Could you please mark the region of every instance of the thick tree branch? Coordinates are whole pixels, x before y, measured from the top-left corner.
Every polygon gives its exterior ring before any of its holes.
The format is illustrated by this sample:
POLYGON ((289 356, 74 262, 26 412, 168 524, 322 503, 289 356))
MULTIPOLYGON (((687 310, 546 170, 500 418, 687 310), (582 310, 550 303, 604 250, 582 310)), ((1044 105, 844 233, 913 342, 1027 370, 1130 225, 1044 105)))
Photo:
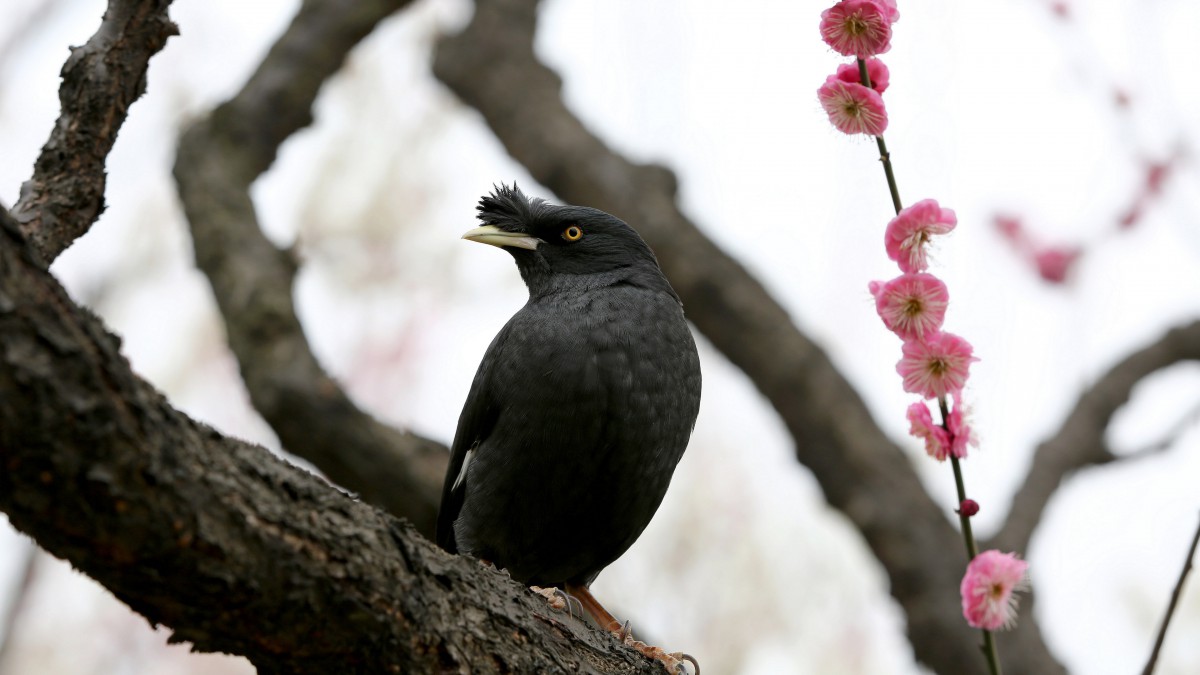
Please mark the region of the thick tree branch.
MULTIPOLYGON (((676 207, 674 175, 662 168, 634 165, 589 132, 561 101, 559 77, 536 59, 533 50, 537 0, 479 0, 472 23, 461 34, 443 40, 436 49, 434 74, 481 114, 512 155, 564 201, 593 206, 617 214, 635 225, 654 249, 666 273, 684 301, 689 318, 708 339, 751 378, 783 418, 795 440, 797 458, 813 472, 829 502, 853 521, 889 574, 892 592, 907 614, 909 635, 919 659, 941 673, 983 672, 974 637, 960 615, 957 591, 965 561, 953 554, 962 547, 943 510, 931 502, 905 456, 877 426, 857 394, 821 349, 795 327, 786 313, 757 280, 695 227, 676 207)), ((1011 672, 1062 672, 1041 641, 1035 622, 1024 619, 1023 628, 1004 637, 1012 644, 1002 652, 1011 672)))
POLYGON ((1135 385, 1148 376, 1166 367, 1188 360, 1200 360, 1200 320, 1169 330, 1156 342, 1126 357, 1103 375, 1081 395, 1074 408, 1054 435, 1039 445, 1026 478, 1013 500, 1011 510, 1005 524, 988 545, 1007 550, 1025 550, 1034 531, 1041 520, 1045 508, 1064 479, 1076 470, 1117 460, 1103 437, 1115 412, 1127 402, 1135 385))
POLYGON ((35 165, 33 177, 22 185, 20 198, 12 211, 22 230, 48 263, 91 227, 104 209, 105 162, 132 103, 144 93, 149 59, 178 31, 166 13, 172 0, 110 0, 100 27, 84 46, 73 48, 63 67, 60 91, 61 113, 35 165))
POLYGON ((412 521, 419 531, 432 538, 448 451, 436 442, 388 427, 359 409, 317 363, 295 313, 291 291, 295 270, 290 256, 274 247, 260 231, 249 193, 250 184, 272 164, 279 146, 288 136, 311 122, 311 106, 324 80, 339 69, 347 53, 383 19, 408 4, 410 0, 308 0, 239 94, 187 130, 181 139, 175 169, 180 196, 191 227, 197 264, 209 279, 254 406, 278 434, 285 449, 312 462, 336 483, 355 491, 368 501, 412 521))
POLYGON ((97 580, 150 621, 172 627, 175 640, 191 641, 197 649, 246 655, 261 673, 563 673, 662 673, 661 665, 617 644, 607 633, 587 630, 504 575, 465 558, 447 555, 404 523, 351 498, 256 446, 226 438, 171 408, 159 393, 132 373, 119 352, 119 343, 92 315, 76 306, 27 248, 14 221, 0 211, 0 478, 0 508, 17 528, 97 580))

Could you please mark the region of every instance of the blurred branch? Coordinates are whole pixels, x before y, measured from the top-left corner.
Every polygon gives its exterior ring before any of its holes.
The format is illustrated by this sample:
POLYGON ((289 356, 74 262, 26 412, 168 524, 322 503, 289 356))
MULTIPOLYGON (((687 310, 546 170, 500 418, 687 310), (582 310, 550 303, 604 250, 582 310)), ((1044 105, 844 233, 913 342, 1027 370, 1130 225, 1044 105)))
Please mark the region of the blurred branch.
POLYGON ((1160 453, 1169 449, 1178 442, 1180 438, 1193 426, 1200 422, 1200 405, 1196 405, 1182 417, 1158 440, 1130 452, 1123 453, 1118 457, 1123 460, 1138 459, 1160 453))
POLYGON ((36 576, 38 559, 40 554, 38 547, 31 543, 26 548, 18 580, 9 603, 2 626, 4 631, 0 636, 0 673, 9 672, 5 669, 5 664, 11 653, 17 622, 21 615, 27 608, 27 604, 36 576))
POLYGON ((662 673, 661 666, 557 611, 506 575, 438 549, 407 524, 351 498, 256 446, 226 437, 174 410, 153 387, 134 375, 119 351, 119 343, 91 313, 77 307, 32 253, 7 211, 0 214, 0 511, 41 546, 91 576, 152 623, 172 627, 172 641, 191 641, 197 650, 245 655, 264 674, 297 673, 662 673))
POLYGON ((197 264, 209 279, 254 406, 277 433, 286 450, 313 463, 333 481, 360 494, 366 500, 412 521, 419 531, 432 538, 448 451, 436 442, 388 427, 359 409, 318 364, 303 333, 291 297, 296 266, 288 254, 271 245, 260 230, 249 194, 250 184, 270 166, 282 141, 311 122, 311 106, 323 82, 340 68, 348 52, 382 20, 408 4, 410 0, 307 0, 241 92, 183 133, 174 170, 179 192, 192 232, 197 264))
POLYGON ((1064 479, 1076 470, 1125 458, 1113 455, 1103 437, 1115 412, 1128 401, 1133 388, 1144 378, 1166 367, 1188 360, 1200 360, 1200 320, 1169 330, 1156 342, 1126 357, 1103 375, 1080 396, 1073 409, 1054 435, 1039 445, 1025 480, 1013 499, 1011 510, 1004 525, 986 546, 1008 550, 1026 551, 1033 532, 1041 520, 1045 508, 1064 479))
POLYGON ((48 264, 75 240, 86 232, 104 210, 105 162, 132 103, 144 93, 149 59, 178 31, 166 13, 172 0, 110 0, 100 27, 84 46, 73 48, 62 69, 62 84, 59 91, 61 113, 34 167, 33 177, 22 185, 21 195, 12 212, 24 233, 48 264))
MULTIPOLYGON (((918 659, 939 672, 960 674, 982 672, 974 635, 961 618, 957 591, 965 561, 947 553, 962 547, 944 509, 932 503, 906 457, 877 426, 858 395, 818 346, 797 329, 783 309, 743 267, 719 248, 677 209, 673 174, 660 167, 636 165, 609 149, 566 108, 560 96, 561 79, 537 60, 533 48, 537 9, 536 0, 479 0, 471 24, 460 34, 442 40, 435 50, 434 73, 466 103, 478 110, 513 157, 566 202, 593 206, 616 214, 633 223, 654 249, 665 272, 684 301, 689 319, 714 345, 747 374, 783 418, 795 440, 797 458, 813 472, 830 504, 842 511, 860 531, 890 577, 892 593, 906 611, 909 636, 918 659)), ((1001 638, 1006 667, 1013 672, 1063 672, 1042 641, 1032 617, 1023 617, 1020 629, 1001 638)))

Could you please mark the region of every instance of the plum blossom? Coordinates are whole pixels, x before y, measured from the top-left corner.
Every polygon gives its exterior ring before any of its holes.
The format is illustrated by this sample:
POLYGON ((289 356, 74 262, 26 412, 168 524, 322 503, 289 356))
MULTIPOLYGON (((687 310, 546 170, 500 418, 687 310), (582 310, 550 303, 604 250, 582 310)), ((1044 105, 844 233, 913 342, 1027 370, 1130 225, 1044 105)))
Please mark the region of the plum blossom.
POLYGON ((831 74, 818 90, 818 97, 823 108, 836 128, 846 134, 864 133, 874 136, 882 135, 889 123, 882 98, 876 91, 856 82, 846 82, 831 74))
POLYGON ((910 426, 909 433, 913 436, 924 441, 926 454, 939 461, 943 461, 947 458, 951 444, 951 440, 947 431, 933 422, 931 412, 924 402, 917 402, 910 405, 906 413, 910 426))
POLYGON ((988 550, 977 555, 969 564, 960 587, 964 617, 972 627, 988 630, 994 630, 1012 627, 1016 621, 1018 599, 1013 592, 1027 588, 1026 577, 1028 563, 1018 558, 1015 553, 1002 553, 997 550, 988 550))
POLYGON ((1033 260, 1042 279, 1048 282, 1058 284, 1064 283, 1070 271, 1083 252, 1079 247, 1049 247, 1036 252, 1033 256, 1033 260))
MULTIPOLYGON (((880 60, 875 58, 865 59, 866 66, 872 89, 881 95, 887 89, 890 79, 890 72, 886 65, 880 60)), ((851 63, 840 65, 836 72, 836 77, 844 82, 861 84, 860 72, 856 61, 851 63)))
POLYGON ((973 348, 967 340, 951 333, 939 332, 928 336, 923 340, 909 340, 902 345, 902 358, 895 368, 902 377, 904 390, 928 398, 938 398, 960 393, 967 379, 970 364, 978 359, 973 356, 973 348))
POLYGON ((952 209, 942 208, 934 199, 924 199, 902 210, 899 214, 889 222, 885 232, 885 245, 889 258, 897 262, 902 272, 911 273, 924 271, 928 265, 926 246, 933 235, 945 234, 953 230, 957 222, 955 213, 952 209))
POLYGON ((820 33, 825 42, 839 54, 864 58, 885 52, 890 49, 891 25, 899 16, 894 0, 843 0, 821 13, 820 33))
POLYGON ((948 290, 943 282, 931 274, 919 273, 903 275, 887 282, 872 281, 868 287, 876 302, 876 308, 886 327, 904 340, 920 340, 926 335, 937 332, 941 328, 949 301, 948 290))
POLYGON ((957 408, 948 417, 946 426, 934 424, 929 408, 923 401, 911 404, 905 413, 910 424, 909 433, 913 436, 924 441, 926 454, 940 462, 951 456, 961 459, 967 457, 967 445, 975 445, 972 429, 963 421, 962 412, 957 408))
POLYGON ((950 441, 949 454, 962 460, 968 456, 967 446, 978 447, 978 442, 972 427, 965 419, 967 410, 963 405, 959 397, 955 395, 955 403, 946 420, 950 441))

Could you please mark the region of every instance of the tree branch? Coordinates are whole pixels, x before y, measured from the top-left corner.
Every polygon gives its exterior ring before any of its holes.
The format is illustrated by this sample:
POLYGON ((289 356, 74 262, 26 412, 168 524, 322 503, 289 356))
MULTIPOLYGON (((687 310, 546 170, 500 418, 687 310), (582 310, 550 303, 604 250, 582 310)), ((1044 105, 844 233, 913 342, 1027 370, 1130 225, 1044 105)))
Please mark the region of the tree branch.
POLYGON ((0 506, 17 528, 35 538, 39 545, 89 574, 150 621, 173 627, 173 641, 191 641, 198 650, 246 655, 261 673, 510 673, 515 672, 662 673, 661 665, 617 644, 609 634, 585 629, 506 576, 468 559, 444 553, 406 524, 347 496, 256 446, 227 438, 174 410, 156 390, 133 374, 119 351, 119 344, 90 313, 75 306, 24 243, 16 222, 0 211, 0 491, 0 506))
POLYGON ((323 82, 341 67, 347 53, 383 19, 408 4, 410 0, 307 0, 241 92, 183 133, 174 170, 180 195, 192 232, 197 263, 210 281, 253 404, 279 436, 286 450, 313 463, 335 482, 360 494, 365 500, 412 521, 422 534, 433 536, 448 452, 440 443, 386 426, 357 407, 315 359, 295 312, 291 293, 296 268, 288 253, 278 250, 261 233, 249 194, 250 184, 273 163, 278 147, 287 137, 311 122, 311 107, 323 82))
POLYGON ((1126 357, 1107 372, 1080 396, 1073 409, 1055 434, 1038 446, 1028 474, 1013 500, 1011 510, 1002 528, 987 545, 1005 550, 1026 550, 1031 537, 1042 517, 1045 508, 1064 479, 1076 470, 1121 459, 1112 453, 1103 437, 1114 413, 1128 401, 1133 388, 1144 378, 1163 368, 1188 360, 1200 360, 1200 320, 1170 330, 1154 343, 1126 357))
MULTIPOLYGON (((829 502, 853 521, 889 574, 892 593, 907 613, 909 636, 919 659, 937 671, 956 674, 983 672, 973 633, 962 619, 957 591, 965 561, 949 553, 962 547, 943 510, 930 500, 906 457, 875 424, 861 399, 820 348, 794 326, 786 312, 740 264, 716 246, 676 207, 674 175, 660 167, 635 165, 613 151, 585 128, 560 100, 560 78, 536 59, 533 50, 537 0, 479 0, 471 23, 461 34, 444 39, 435 50, 434 73, 466 103, 479 111, 511 155, 564 201, 592 206, 617 214, 635 225, 654 250, 696 327, 754 382, 781 415, 796 442, 796 457, 813 472, 829 502)), ((1005 664, 1012 672, 1063 672, 1041 640, 1034 621, 1023 618, 1022 629, 1003 637, 1012 646, 1004 650, 1005 664)))
POLYGON ((104 209, 105 162, 132 103, 144 93, 149 59, 163 47, 169 37, 179 33, 167 14, 171 0, 110 0, 100 27, 84 46, 73 48, 62 70, 63 81, 59 91, 61 113, 35 164, 33 177, 22 185, 20 197, 12 212, 22 229, 47 264, 89 229, 104 209))

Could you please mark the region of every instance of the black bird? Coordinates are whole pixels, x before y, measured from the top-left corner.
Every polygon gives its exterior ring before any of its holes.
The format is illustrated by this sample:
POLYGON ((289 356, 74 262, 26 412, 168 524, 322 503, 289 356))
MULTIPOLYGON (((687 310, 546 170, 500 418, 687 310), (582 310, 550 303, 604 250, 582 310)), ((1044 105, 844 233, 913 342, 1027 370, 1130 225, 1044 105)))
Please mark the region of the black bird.
POLYGON ((602 627, 618 631, 621 625, 591 597, 586 587, 639 537, 659 506, 691 434, 700 405, 701 375, 696 348, 678 297, 662 273, 653 252, 627 223, 595 208, 553 205, 526 197, 515 185, 499 187, 479 201, 477 218, 485 224, 464 234, 462 238, 502 247, 513 256, 530 294, 527 302, 498 333, 484 355, 461 413, 443 490, 437 535, 440 546, 494 563, 528 586, 558 587, 577 598, 602 627))

